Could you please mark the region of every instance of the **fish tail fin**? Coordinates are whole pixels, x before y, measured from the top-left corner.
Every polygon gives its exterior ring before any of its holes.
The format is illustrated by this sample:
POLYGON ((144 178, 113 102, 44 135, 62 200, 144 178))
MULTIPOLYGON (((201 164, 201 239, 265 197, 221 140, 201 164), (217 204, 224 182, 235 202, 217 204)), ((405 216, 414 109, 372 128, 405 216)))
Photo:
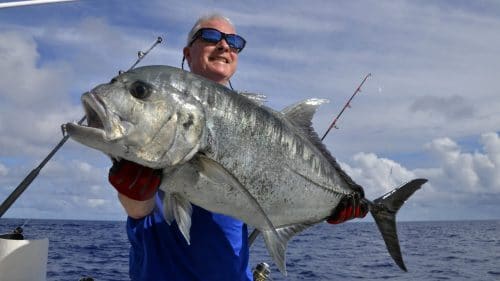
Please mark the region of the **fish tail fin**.
POLYGON ((406 267, 403 260, 399 243, 396 226, 395 218, 397 212, 407 199, 427 181, 426 179, 415 179, 373 201, 370 205, 370 211, 381 233, 389 253, 395 262, 402 270, 407 271, 406 267))

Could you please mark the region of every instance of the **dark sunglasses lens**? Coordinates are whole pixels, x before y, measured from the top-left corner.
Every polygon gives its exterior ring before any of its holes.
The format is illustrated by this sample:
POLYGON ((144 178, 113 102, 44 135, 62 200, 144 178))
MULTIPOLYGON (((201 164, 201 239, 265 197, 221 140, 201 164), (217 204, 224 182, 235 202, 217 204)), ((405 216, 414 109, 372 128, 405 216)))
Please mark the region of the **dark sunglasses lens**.
POLYGON ((221 39, 222 35, 219 31, 210 29, 206 29, 208 30, 202 30, 201 35, 202 39, 208 42, 215 43, 219 42, 221 39))
POLYGON ((227 35, 226 37, 226 41, 227 41, 229 46, 238 50, 242 50, 243 49, 245 45, 245 41, 241 36, 237 35, 227 35))

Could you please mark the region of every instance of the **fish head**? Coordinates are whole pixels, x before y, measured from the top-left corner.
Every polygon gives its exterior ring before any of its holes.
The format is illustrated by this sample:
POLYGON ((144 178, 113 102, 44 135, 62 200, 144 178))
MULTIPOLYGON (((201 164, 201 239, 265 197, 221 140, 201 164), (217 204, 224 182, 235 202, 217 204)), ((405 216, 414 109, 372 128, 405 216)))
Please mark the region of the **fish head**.
POLYGON ((162 168, 184 163, 190 159, 198 150, 205 125, 205 115, 200 102, 192 95, 180 89, 177 84, 182 83, 182 76, 176 75, 178 70, 171 68, 151 67, 138 68, 121 74, 114 78, 108 83, 99 85, 90 91, 82 95, 81 99, 87 118, 87 126, 69 123, 64 126, 67 134, 73 139, 85 145, 101 151, 116 159, 126 159, 153 168, 162 168))

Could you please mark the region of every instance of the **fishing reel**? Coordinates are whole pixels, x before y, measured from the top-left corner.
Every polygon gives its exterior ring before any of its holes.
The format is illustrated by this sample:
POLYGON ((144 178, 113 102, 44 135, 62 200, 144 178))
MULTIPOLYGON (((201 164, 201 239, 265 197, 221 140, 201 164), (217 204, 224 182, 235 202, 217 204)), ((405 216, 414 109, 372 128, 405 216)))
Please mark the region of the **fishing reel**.
POLYGON ((270 277, 270 267, 267 263, 263 262, 258 264, 257 265, 253 271, 253 281, 261 281, 272 280, 270 277))

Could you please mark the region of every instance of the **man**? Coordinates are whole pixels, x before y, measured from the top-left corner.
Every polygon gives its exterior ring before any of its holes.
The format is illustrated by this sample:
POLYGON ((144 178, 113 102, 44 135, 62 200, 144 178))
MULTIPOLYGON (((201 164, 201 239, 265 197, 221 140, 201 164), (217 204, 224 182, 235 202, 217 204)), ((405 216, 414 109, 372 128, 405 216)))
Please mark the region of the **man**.
MULTIPOLYGON (((119 163, 115 163, 110 171, 109 181, 119 192, 119 199, 129 217, 127 223, 128 236, 131 243, 130 258, 130 276, 132 280, 246 280, 252 280, 248 266, 249 252, 247 241, 247 227, 240 221, 224 215, 211 213, 194 205, 192 217, 191 244, 187 244, 174 222, 169 227, 162 215, 162 192, 157 190, 162 177, 159 172, 124 160, 119 163)), ((189 34, 186 46, 183 50, 184 57, 193 73, 200 75, 223 85, 228 85, 230 79, 237 69, 238 55, 245 45, 245 41, 242 37, 235 35, 235 28, 227 18, 215 14, 198 19, 189 34)))
MULTIPOLYGON (((162 191, 157 191, 161 178, 161 172, 122 159, 110 169, 109 181, 119 192, 119 199, 129 217, 127 221, 127 233, 131 243, 130 258, 130 276, 132 280, 203 280, 232 281, 243 280, 247 281, 252 279, 248 266, 249 250, 247 239, 248 234, 246 225, 242 221, 223 215, 210 212, 193 205, 192 224, 190 231, 191 245, 187 243, 174 222, 169 227, 162 215, 162 191)), ((235 32, 235 28, 227 18, 217 14, 199 18, 189 33, 186 46, 183 50, 183 54, 192 72, 226 86, 230 84, 230 79, 237 69, 238 56, 245 46, 245 40, 235 32)), ((337 208, 333 216, 327 220, 331 223, 340 223, 346 220, 365 215, 366 211, 354 202, 346 202, 341 203, 342 208, 337 208)))

